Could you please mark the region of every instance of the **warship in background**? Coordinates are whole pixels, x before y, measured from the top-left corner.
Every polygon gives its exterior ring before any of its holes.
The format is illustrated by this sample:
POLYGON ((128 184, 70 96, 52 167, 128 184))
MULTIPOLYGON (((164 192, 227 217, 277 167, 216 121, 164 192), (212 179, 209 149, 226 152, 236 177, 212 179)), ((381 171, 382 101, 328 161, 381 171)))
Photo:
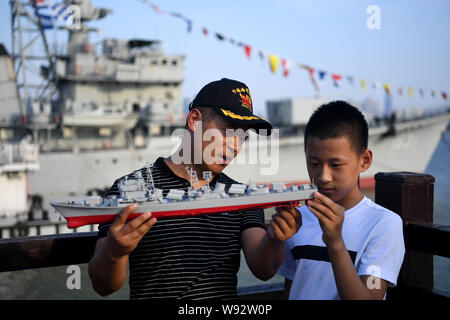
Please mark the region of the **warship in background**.
POLYGON ((98 31, 86 25, 91 21, 99 20, 110 14, 112 10, 94 7, 90 0, 64 1, 64 6, 75 5, 80 8, 77 28, 59 27, 59 32, 68 32, 67 47, 61 52, 51 52, 47 37, 46 26, 37 0, 28 2, 10 0, 12 35, 11 55, 2 47, 1 60, 11 66, 12 76, 16 83, 9 87, 3 86, 0 93, 3 102, 0 114, 0 130, 2 141, 18 141, 24 138, 30 139, 40 152, 40 170, 28 175, 29 188, 34 208, 40 212, 37 219, 51 219, 49 202, 52 198, 77 194, 99 193, 113 182, 114 177, 130 172, 150 159, 169 152, 176 143, 169 135, 173 130, 184 125, 182 110, 182 86, 184 70, 184 55, 167 55, 162 52, 160 40, 133 39, 128 41, 111 38, 105 39, 99 44, 90 41, 90 33, 98 31), (29 71, 40 70, 40 76, 29 71))
MULTIPOLYGON (((0 60, 9 65, 10 81, 9 86, 0 86, 0 136, 2 143, 17 143, 25 139, 39 151, 39 169, 27 173, 31 206, 29 218, 57 221, 59 217, 50 205, 50 201, 63 201, 78 195, 100 195, 111 186, 116 178, 128 174, 160 156, 168 156, 177 146, 180 139, 171 135, 174 130, 184 126, 182 87, 184 79, 184 55, 164 55, 160 41, 140 39, 126 40, 107 38, 99 42, 92 42, 89 35, 97 30, 86 25, 112 14, 109 9, 94 7, 90 0, 63 0, 64 6, 75 5, 80 9, 76 28, 62 26, 55 32, 68 34, 68 40, 63 51, 48 42, 47 22, 40 19, 38 1, 10 0, 12 35, 11 55, 2 49, 0 60)), ((258 184, 279 181, 301 184, 309 183, 303 149, 303 130, 310 115, 325 100, 316 98, 267 101, 267 119, 280 129, 280 137, 245 146, 246 152, 241 152, 223 172, 240 181, 252 180, 258 184), (268 143, 269 161, 250 162, 242 159, 250 154, 262 154, 256 150, 263 143, 268 143), (276 170, 270 175, 264 174, 261 168, 272 167, 276 170)), ((369 145, 374 151, 374 161, 370 170, 362 175, 361 181, 373 186, 373 175, 380 171, 406 171, 423 172, 448 124, 449 114, 445 113, 407 117, 399 114, 395 121, 371 120, 369 145)))

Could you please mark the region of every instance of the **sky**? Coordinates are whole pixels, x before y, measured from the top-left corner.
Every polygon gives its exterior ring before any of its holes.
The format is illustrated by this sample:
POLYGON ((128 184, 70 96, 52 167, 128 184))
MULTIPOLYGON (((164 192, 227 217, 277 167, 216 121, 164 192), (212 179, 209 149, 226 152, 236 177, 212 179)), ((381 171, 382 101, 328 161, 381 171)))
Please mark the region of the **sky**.
MULTIPOLYGON (((101 29, 100 33, 91 35, 93 40, 97 41, 105 37, 152 39, 160 39, 165 54, 182 54, 186 56, 185 65, 184 97, 191 98, 207 83, 224 77, 238 80, 247 84, 250 89, 255 110, 264 116, 266 101, 283 98, 320 96, 326 99, 352 99, 361 100, 367 98, 383 100, 384 90, 374 91, 371 86, 371 82, 387 83, 392 87, 393 108, 423 107, 428 108, 446 105, 440 94, 442 90, 450 94, 450 1, 444 0, 386 1, 342 0, 229 0, 225 1, 205 0, 152 0, 162 10, 180 13, 192 21, 192 32, 187 32, 186 23, 167 14, 157 14, 149 5, 137 0, 93 0, 94 6, 111 8, 115 13, 88 25, 101 29), (345 76, 353 76, 355 80, 353 87, 344 78, 340 83, 339 88, 335 88, 329 76, 322 81, 315 77, 321 91, 316 92, 306 71, 298 67, 297 63, 345 76), (281 67, 275 74, 270 71, 268 60, 260 60, 258 50, 287 59, 292 63, 289 76, 284 78, 281 67), (214 31, 252 46, 252 53, 249 60, 242 48, 225 41, 217 41, 214 31), (379 29, 368 29, 367 22, 372 16, 367 10, 373 4, 379 8, 379 29), (424 89, 426 97, 421 99, 417 90, 412 100, 408 95, 407 86, 424 89), (362 77, 367 81, 368 92, 362 90, 359 82, 362 77), (435 89, 438 96, 432 100, 429 89, 435 89), (403 97, 397 94, 398 85, 403 87, 403 97), (202 34, 202 26, 210 31, 207 37, 202 34)), ((0 41, 10 47, 10 23, 8 0, 0 0, 0 41)))

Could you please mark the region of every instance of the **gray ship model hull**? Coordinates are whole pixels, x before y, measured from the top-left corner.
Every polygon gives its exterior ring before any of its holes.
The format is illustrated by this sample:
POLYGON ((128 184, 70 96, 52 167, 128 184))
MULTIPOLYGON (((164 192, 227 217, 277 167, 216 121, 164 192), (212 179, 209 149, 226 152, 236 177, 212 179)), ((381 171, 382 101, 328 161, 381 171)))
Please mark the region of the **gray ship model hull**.
POLYGON ((94 197, 79 202, 69 201, 65 203, 52 202, 51 205, 67 220, 69 228, 75 228, 90 224, 95 224, 112 222, 120 211, 128 205, 132 203, 137 203, 138 207, 128 218, 131 219, 145 212, 151 212, 153 217, 158 219, 194 215, 199 215, 221 213, 232 211, 245 210, 258 208, 263 209, 277 206, 294 205, 299 205, 299 202, 313 198, 313 193, 318 190, 305 185, 300 187, 293 185, 289 189, 269 190, 267 186, 262 186, 255 188, 257 193, 253 194, 247 190, 245 193, 237 194, 230 194, 223 192, 212 192, 203 196, 208 196, 208 198, 198 200, 194 197, 187 195, 181 190, 176 190, 183 194, 177 199, 169 199, 170 192, 168 197, 146 201, 115 199, 111 202, 94 197), (95 201, 90 203, 89 200, 95 201))

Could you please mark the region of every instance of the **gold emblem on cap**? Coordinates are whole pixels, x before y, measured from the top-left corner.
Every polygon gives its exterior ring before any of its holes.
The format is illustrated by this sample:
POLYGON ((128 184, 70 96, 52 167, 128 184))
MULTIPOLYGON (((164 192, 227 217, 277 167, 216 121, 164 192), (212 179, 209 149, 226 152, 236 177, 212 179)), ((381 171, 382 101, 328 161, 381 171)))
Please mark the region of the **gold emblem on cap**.
POLYGON ((239 95, 241 99, 241 105, 246 108, 252 112, 253 112, 252 104, 252 100, 248 88, 237 88, 232 90, 232 92, 235 94, 239 94, 239 95))

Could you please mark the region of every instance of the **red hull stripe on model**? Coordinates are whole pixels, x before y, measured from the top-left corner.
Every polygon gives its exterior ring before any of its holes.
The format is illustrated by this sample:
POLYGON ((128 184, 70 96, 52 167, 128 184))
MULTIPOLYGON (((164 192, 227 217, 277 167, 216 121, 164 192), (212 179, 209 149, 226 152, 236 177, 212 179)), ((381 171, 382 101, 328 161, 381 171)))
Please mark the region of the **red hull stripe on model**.
MULTIPOLYGON (((290 201, 288 202, 274 202, 259 204, 252 204, 228 206, 212 208, 187 209, 171 211, 157 212, 152 212, 152 217, 158 218, 167 218, 181 216, 187 216, 211 214, 232 211, 243 210, 253 208, 260 208, 262 209, 276 206, 291 205, 298 205, 298 201, 290 201)), ((90 224, 108 223, 114 221, 116 214, 110 215, 98 215, 78 216, 66 217, 68 224, 68 228, 75 228, 90 224)), ((144 212, 130 214, 128 220, 132 219, 144 212)))

